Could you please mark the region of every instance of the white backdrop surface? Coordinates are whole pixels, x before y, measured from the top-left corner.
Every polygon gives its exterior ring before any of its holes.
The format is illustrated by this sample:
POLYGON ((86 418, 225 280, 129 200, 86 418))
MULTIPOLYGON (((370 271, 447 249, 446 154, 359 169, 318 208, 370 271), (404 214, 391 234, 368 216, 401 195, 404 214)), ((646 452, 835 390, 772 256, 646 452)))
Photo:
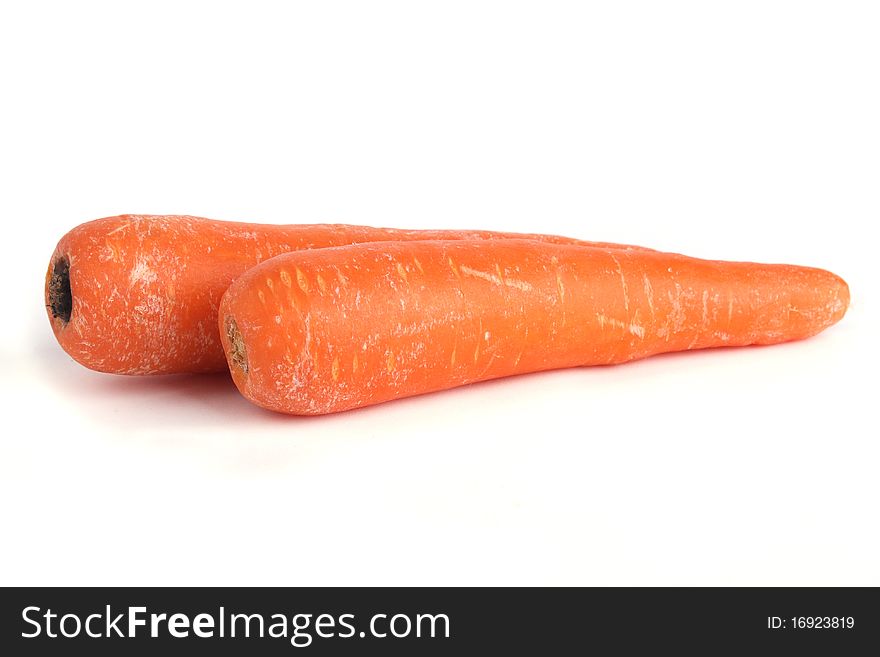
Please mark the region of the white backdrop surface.
POLYGON ((387 2, 3 3, 0 9, 0 214, 6 238, 0 264, 6 313, 0 329, 3 432, 0 441, 0 584, 233 585, 429 584, 734 585, 880 584, 878 501, 876 220, 880 217, 880 24, 876 2, 764 2, 735 3, 387 2), (702 257, 795 263, 829 268, 849 281, 854 303, 843 322, 812 340, 773 347, 669 355, 619 367, 568 370, 488 383, 323 418, 284 418, 248 405, 225 376, 128 379, 91 372, 74 363, 54 342, 42 305, 44 268, 59 236, 83 220, 122 213, 187 213, 223 219, 285 223, 329 221, 405 227, 461 227, 557 233, 588 239, 633 243, 702 257))

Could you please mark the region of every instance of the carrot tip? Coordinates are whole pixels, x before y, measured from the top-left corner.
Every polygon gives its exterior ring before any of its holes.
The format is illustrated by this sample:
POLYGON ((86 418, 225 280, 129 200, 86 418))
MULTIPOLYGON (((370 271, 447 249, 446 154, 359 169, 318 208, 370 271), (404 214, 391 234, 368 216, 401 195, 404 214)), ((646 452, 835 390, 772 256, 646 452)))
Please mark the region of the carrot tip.
POLYGON ((70 284, 70 265, 69 260, 65 255, 55 261, 49 283, 48 294, 49 305, 53 318, 60 319, 65 326, 70 320, 72 312, 72 296, 70 284))
POLYGON ((246 375, 248 371, 248 364, 247 355, 243 339, 238 329, 237 324, 232 316, 226 317, 226 335, 230 343, 229 356, 232 365, 236 366, 241 369, 246 375))

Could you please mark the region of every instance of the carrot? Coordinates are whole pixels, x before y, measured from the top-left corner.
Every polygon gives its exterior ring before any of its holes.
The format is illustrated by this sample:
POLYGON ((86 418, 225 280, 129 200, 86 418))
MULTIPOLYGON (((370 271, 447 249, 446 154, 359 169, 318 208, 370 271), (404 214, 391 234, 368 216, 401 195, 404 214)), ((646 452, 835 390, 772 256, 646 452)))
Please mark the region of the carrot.
MULTIPOLYGON (((346 225, 272 225, 216 221, 197 217, 124 215, 96 220, 76 227, 60 240, 50 260, 45 287, 46 307, 55 336, 66 352, 81 364, 99 371, 123 374, 146 374, 225 371, 226 364, 217 329, 217 306, 229 282, 249 268, 270 257, 289 251, 383 240, 458 239, 499 239, 523 235, 482 231, 417 231, 346 225)), ((555 236, 532 235, 527 237, 547 242, 589 245, 597 244, 555 236)), ((636 249, 625 245, 605 245, 616 248, 636 249)))
POLYGON ((660 252, 581 247, 524 240, 493 241, 431 241, 356 245, 284 254, 252 268, 232 284, 221 301, 219 319, 224 348, 235 383, 247 398, 266 409, 301 415, 330 413, 514 374, 577 366, 620 363, 665 352, 712 347, 776 343, 810 337, 841 319, 849 303, 849 290, 844 280, 824 270, 797 266, 711 261, 660 252))

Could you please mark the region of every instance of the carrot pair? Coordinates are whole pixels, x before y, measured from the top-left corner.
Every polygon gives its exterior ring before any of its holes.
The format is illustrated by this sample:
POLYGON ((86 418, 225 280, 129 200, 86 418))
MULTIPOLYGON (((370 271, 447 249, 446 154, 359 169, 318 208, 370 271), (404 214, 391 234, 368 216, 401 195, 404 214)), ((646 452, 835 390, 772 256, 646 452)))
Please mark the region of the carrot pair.
POLYGON ((80 225, 60 241, 47 272, 47 307, 57 339, 76 360, 96 370, 131 374, 212 371, 227 365, 244 396, 265 408, 293 414, 329 413, 513 374, 584 365, 619 363, 668 351, 781 342, 809 337, 841 319, 849 303, 847 283, 825 270, 794 266, 708 261, 631 246, 588 242, 553 236, 459 231, 404 231, 353 226, 272 226, 218 222, 195 218, 123 216, 80 225))

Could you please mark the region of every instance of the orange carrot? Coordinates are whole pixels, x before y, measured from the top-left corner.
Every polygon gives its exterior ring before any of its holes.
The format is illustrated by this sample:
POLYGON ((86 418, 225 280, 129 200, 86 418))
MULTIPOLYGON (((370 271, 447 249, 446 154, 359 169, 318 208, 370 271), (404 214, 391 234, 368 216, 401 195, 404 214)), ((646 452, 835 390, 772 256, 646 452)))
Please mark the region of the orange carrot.
POLYGON ((524 240, 434 241, 365 244, 285 254, 264 262, 239 277, 224 294, 219 311, 221 335, 235 383, 246 397, 262 407, 286 413, 309 415, 335 412, 494 378, 549 369, 625 362, 664 352, 713 347, 776 343, 808 337, 839 321, 850 299, 846 282, 830 272, 806 267, 703 260, 660 252, 581 247, 524 240))
MULTIPOLYGON (((290 251, 382 240, 458 239, 499 239, 524 235, 483 231, 417 231, 346 225, 272 225, 216 221, 194 217, 125 215, 96 220, 76 227, 61 239, 52 256, 46 278, 46 307, 55 336, 65 351, 80 363, 95 370, 123 374, 144 374, 225 371, 226 365, 217 328, 217 306, 229 282, 249 268, 270 257, 290 251)), ((528 237, 552 243, 591 245, 597 244, 556 236, 533 235, 528 237)), ((605 245, 626 250, 640 248, 623 245, 605 245)))

